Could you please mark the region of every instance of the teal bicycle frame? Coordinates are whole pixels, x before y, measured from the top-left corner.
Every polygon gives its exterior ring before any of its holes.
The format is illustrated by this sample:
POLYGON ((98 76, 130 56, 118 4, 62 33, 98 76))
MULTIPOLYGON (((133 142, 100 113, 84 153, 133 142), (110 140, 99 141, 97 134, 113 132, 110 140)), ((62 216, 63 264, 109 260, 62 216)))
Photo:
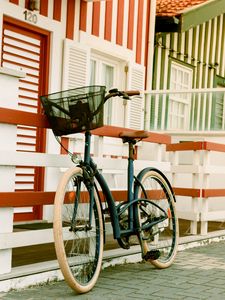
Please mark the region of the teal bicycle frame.
MULTIPOLYGON (((83 168, 90 168, 90 172, 92 177, 94 176, 99 184, 106 199, 112 224, 114 239, 120 239, 125 236, 136 235, 140 232, 140 227, 138 223, 138 201, 144 201, 152 203, 147 197, 144 199, 138 199, 137 191, 140 186, 144 190, 139 180, 139 175, 135 178, 134 173, 133 144, 129 142, 129 155, 128 159, 127 180, 127 190, 128 192, 126 201, 123 202, 124 207, 119 212, 111 192, 102 174, 98 171, 97 166, 92 159, 90 155, 91 134, 88 130, 85 134, 85 138, 84 161, 79 165, 83 168), (128 229, 120 229, 119 216, 120 214, 126 211, 128 209, 128 229)), ((94 180, 92 180, 91 186, 89 190, 93 204, 94 194, 94 180)), ((145 225, 145 229, 151 228, 153 226, 157 223, 162 222, 164 219, 161 219, 155 222, 149 223, 145 225)), ((166 211, 165 214, 165 219, 167 218, 166 211)), ((156 205, 161 211, 162 209, 156 205)), ((144 169, 140 174, 146 170, 144 169)), ((100 203, 102 208, 101 201, 100 203)))

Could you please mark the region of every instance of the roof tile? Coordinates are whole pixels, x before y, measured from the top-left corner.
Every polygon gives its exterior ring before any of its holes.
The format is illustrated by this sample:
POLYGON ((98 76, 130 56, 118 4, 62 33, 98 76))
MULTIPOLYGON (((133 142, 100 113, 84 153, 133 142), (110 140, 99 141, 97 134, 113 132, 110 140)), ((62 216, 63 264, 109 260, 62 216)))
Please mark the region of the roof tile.
POLYGON ((173 16, 180 15, 183 10, 206 2, 210 0, 157 0, 156 7, 156 15, 159 16, 173 16))

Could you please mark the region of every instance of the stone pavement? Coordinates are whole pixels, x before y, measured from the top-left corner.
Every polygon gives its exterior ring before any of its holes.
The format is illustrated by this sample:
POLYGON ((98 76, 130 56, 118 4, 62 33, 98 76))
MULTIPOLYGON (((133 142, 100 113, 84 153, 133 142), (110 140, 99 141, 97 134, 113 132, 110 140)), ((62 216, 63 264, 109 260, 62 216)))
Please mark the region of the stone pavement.
POLYGON ((81 295, 77 295, 67 286, 65 282, 54 282, 44 285, 32 287, 24 290, 8 292, 9 293, 0 293, 0 299, 9 300, 30 300, 35 299, 46 300, 50 299, 59 300, 75 299, 79 300, 114 299, 118 300, 129 299, 207 299, 220 300, 225 299, 225 241, 220 241, 207 245, 186 250, 179 252, 174 264, 170 268, 163 270, 158 270, 147 263, 142 263, 128 264, 107 268, 102 271, 99 279, 94 289, 87 294, 81 295))

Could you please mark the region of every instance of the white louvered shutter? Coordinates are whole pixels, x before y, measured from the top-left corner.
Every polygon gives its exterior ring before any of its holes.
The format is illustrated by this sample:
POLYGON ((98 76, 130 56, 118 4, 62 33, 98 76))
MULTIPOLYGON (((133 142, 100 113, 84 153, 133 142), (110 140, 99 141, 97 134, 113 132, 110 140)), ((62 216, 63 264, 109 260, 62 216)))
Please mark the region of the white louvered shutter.
POLYGON ((64 42, 64 47, 63 70, 63 79, 62 86, 63 90, 71 89, 88 85, 90 71, 89 73, 90 59, 90 49, 71 40, 66 39, 64 42))
MULTIPOLYGON (((11 27, 4 26, 3 36, 2 59, 2 66, 12 69, 21 70, 26 73, 26 77, 19 80, 19 86, 18 109, 24 111, 35 113, 38 113, 38 96, 40 72, 40 54, 41 44, 40 37, 31 37, 24 32, 23 31, 19 32, 11 27)), ((35 152, 37 143, 37 128, 35 127, 18 125, 17 130, 16 151, 35 152)), ((24 190, 31 191, 35 190, 35 168, 31 167, 16 167, 15 190, 18 191, 24 190)), ((30 211, 28 208, 26 211, 30 211)))
MULTIPOLYGON (((127 123, 127 127, 134 129, 139 130, 144 128, 144 99, 143 95, 137 97, 133 97, 131 101, 128 101, 128 112, 127 123)), ((131 90, 138 90, 143 91, 144 89, 145 77, 145 69, 143 66, 136 64, 130 64, 128 72, 129 76, 128 89, 131 90)))

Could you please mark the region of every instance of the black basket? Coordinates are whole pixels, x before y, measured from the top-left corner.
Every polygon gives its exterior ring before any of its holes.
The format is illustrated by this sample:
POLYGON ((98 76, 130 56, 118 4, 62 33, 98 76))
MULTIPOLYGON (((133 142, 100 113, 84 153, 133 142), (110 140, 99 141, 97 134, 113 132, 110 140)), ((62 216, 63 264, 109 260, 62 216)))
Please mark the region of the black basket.
POLYGON ((49 121, 51 127, 55 135, 58 136, 81 132, 94 129, 103 126, 103 108, 105 93, 105 86, 86 86, 88 87, 83 87, 64 91, 43 96, 40 97, 45 113, 49 121))

